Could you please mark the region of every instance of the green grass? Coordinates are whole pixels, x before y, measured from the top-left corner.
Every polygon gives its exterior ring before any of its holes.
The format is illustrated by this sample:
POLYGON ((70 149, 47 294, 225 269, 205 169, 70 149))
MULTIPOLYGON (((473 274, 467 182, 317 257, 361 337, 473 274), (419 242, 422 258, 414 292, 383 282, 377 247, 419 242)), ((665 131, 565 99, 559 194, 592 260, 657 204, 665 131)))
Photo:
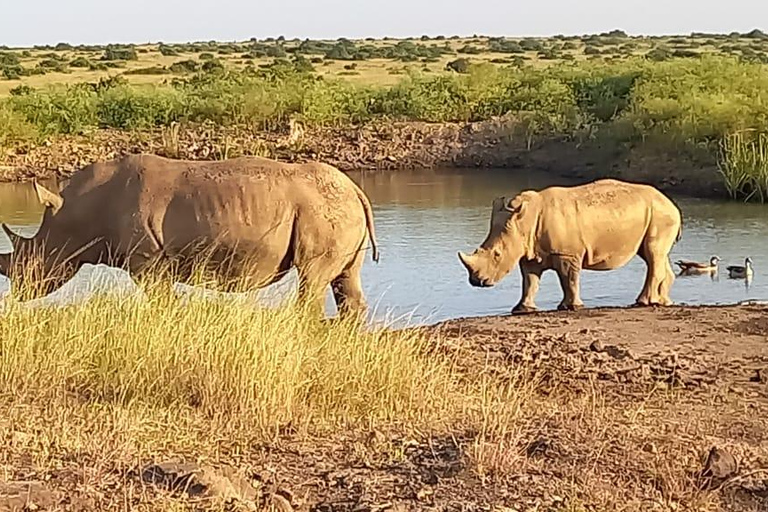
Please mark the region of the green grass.
POLYGON ((719 165, 722 174, 729 194, 732 198, 742 198, 747 201, 754 200, 764 203, 768 200, 768 135, 764 133, 749 133, 737 132, 722 138, 719 165))
POLYGON ((555 64, 546 68, 484 65, 472 65, 469 73, 409 74, 391 86, 358 85, 341 79, 322 79, 309 72, 298 72, 290 63, 256 71, 201 73, 171 84, 136 86, 117 80, 23 91, 2 101, 0 108, 5 121, 0 138, 7 145, 36 131, 41 136, 78 133, 100 128, 141 129, 167 125, 179 121, 199 122, 208 121, 226 125, 248 125, 264 130, 295 116, 311 125, 354 123, 380 118, 434 122, 477 121, 503 115, 536 120, 538 131, 570 136, 584 127, 600 125, 602 131, 629 140, 666 139, 669 145, 711 143, 734 131, 764 126, 768 120, 768 72, 762 64, 744 63, 732 58, 708 57, 696 60, 680 60, 658 63, 639 58, 617 63, 592 62, 555 64))

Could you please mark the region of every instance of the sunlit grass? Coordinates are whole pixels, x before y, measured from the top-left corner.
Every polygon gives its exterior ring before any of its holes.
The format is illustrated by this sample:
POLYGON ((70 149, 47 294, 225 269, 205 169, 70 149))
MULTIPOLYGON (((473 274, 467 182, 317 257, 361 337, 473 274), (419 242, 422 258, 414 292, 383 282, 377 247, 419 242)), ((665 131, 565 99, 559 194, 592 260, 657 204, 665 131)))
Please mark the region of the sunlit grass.
POLYGON ((733 198, 742 198, 746 201, 754 200, 764 203, 768 198, 768 135, 761 133, 752 133, 736 132, 725 137, 721 140, 719 167, 729 194, 733 198))
POLYGON ((43 307, 24 301, 41 295, 31 282, 56 274, 44 271, 37 258, 24 263, 22 276, 12 280, 12 295, 7 299, 0 317, 0 387, 2 395, 16 403, 47 404, 60 402, 63 408, 73 401, 81 406, 150 411, 160 415, 190 413, 201 421, 225 421, 265 440, 275 437, 285 425, 305 434, 318 434, 344 428, 380 427, 445 432, 471 418, 484 426, 495 412, 486 409, 489 393, 504 389, 502 396, 509 397, 509 382, 496 379, 466 377, 451 358, 439 352, 439 340, 417 329, 396 330, 371 326, 352 318, 320 319, 308 305, 290 298, 278 307, 264 307, 247 293, 216 295, 190 295, 181 299, 169 284, 167 275, 151 273, 139 280, 140 292, 132 295, 101 293, 79 303, 43 307))

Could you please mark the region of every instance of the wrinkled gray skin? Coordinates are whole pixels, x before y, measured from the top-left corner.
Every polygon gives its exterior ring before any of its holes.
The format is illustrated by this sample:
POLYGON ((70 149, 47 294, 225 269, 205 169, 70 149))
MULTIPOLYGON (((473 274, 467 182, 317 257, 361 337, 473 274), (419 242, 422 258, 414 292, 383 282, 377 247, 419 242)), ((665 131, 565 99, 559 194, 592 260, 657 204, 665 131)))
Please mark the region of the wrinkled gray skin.
POLYGON ((0 273, 17 280, 26 260, 33 251, 44 254, 45 273, 57 276, 40 286, 40 294, 49 294, 65 284, 83 264, 101 263, 126 269, 132 276, 139 276, 155 263, 172 260, 179 264, 175 277, 189 280, 191 260, 205 252, 211 257, 207 269, 217 280, 210 286, 227 292, 233 280, 245 278, 256 289, 280 280, 294 265, 298 270, 300 294, 311 297, 322 312, 325 291, 330 283, 340 313, 362 313, 367 309, 360 278, 368 235, 371 241, 374 262, 378 259, 371 206, 366 196, 348 176, 332 166, 319 163, 289 164, 258 157, 246 157, 214 162, 172 160, 152 155, 134 155, 116 160, 91 164, 75 173, 60 194, 35 183, 38 198, 46 207, 41 226, 34 238, 23 238, 2 225, 15 250, 0 257, 0 273))
POLYGON ((493 202, 489 234, 478 249, 471 254, 459 253, 459 258, 467 270, 470 284, 477 287, 489 287, 497 283, 519 263, 522 276, 522 297, 512 312, 536 311, 535 299, 542 273, 553 269, 558 275, 564 297, 557 309, 574 310, 583 307, 579 290, 580 270, 612 270, 622 267, 638 254, 648 266, 645 282, 636 301, 637 305, 670 305, 669 292, 675 277, 668 258, 669 251, 681 235, 682 218, 679 209, 663 194, 651 186, 605 179, 574 187, 550 187, 539 191, 524 191, 512 199, 496 198, 493 202))

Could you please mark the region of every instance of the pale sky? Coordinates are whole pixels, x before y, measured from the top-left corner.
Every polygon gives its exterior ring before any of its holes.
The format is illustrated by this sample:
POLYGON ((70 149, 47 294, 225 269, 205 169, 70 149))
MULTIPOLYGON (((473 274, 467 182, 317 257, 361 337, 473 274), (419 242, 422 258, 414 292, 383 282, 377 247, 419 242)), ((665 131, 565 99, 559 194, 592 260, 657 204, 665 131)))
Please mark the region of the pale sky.
POLYGON ((320 38, 401 37, 427 35, 466 35, 545 36, 559 34, 586 34, 621 29, 630 34, 688 34, 692 32, 745 32, 758 28, 768 32, 768 0, 646 0, 638 1, 604 0, 417 0, 213 0, 0 0, 0 45, 19 46, 65 42, 74 44, 169 42, 246 40, 252 37, 320 38))

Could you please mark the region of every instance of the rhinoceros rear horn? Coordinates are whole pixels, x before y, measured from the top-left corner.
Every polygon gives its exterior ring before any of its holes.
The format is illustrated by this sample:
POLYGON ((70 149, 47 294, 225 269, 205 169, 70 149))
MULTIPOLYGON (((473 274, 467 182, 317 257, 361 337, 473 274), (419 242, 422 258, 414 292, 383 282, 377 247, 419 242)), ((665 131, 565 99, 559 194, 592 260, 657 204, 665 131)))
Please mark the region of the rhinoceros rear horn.
POLYGON ((53 213, 55 214, 60 210, 63 205, 64 201, 63 197, 57 193, 49 190, 40 184, 35 180, 33 183, 38 199, 44 206, 52 208, 53 213))
POLYGON ((15 250, 18 247, 19 243, 25 239, 22 236, 18 235, 11 230, 5 223, 0 224, 3 231, 9 239, 15 250))

